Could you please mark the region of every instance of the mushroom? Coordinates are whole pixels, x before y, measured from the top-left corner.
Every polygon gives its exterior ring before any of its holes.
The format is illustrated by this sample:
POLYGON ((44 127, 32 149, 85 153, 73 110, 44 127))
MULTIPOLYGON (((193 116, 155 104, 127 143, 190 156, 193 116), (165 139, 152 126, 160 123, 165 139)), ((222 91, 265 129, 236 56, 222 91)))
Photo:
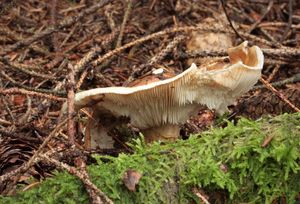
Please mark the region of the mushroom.
MULTIPOLYGON (((93 108, 96 117, 101 117, 101 113, 108 113, 117 118, 123 116, 130 118, 130 123, 135 127, 141 130, 145 138, 146 143, 159 140, 164 141, 172 141, 178 138, 180 129, 179 125, 187 120, 191 115, 196 114, 200 107, 206 106, 210 109, 215 109, 217 113, 222 113, 226 111, 228 105, 233 104, 236 99, 251 88, 257 82, 260 77, 264 59, 263 54, 259 47, 255 46, 248 48, 247 46, 248 42, 246 41, 236 47, 228 48, 228 55, 230 56, 198 68, 194 63, 188 69, 176 76, 166 79, 153 82, 149 81, 145 84, 141 85, 137 84, 133 87, 119 87, 97 88, 77 93, 75 97, 75 106, 77 110, 88 106, 93 108)), ((92 137, 101 137, 100 131, 98 136, 92 134, 92 137)))

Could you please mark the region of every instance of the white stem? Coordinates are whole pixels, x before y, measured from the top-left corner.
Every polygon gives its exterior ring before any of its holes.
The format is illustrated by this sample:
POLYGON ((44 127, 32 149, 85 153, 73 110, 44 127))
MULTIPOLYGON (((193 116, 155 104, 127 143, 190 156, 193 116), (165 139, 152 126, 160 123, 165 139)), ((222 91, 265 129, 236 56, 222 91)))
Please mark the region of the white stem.
POLYGON ((164 126, 150 128, 142 131, 145 137, 145 141, 148 143, 150 143, 154 141, 174 141, 179 138, 180 132, 180 127, 177 125, 169 124, 165 124, 167 125, 162 125, 164 126))

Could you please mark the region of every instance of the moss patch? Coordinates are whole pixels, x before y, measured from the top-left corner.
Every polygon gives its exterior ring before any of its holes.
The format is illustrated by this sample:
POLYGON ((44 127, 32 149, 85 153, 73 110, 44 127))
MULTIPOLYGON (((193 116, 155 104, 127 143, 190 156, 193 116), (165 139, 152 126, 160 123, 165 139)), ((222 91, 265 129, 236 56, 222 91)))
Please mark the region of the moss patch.
MULTIPOLYGON (((95 156, 99 164, 89 166, 88 170, 93 182, 116 203, 187 203, 191 201, 199 203, 198 198, 191 192, 194 187, 204 190, 212 202, 231 203, 247 202, 254 203, 270 203, 278 198, 283 199, 288 203, 295 203, 300 191, 300 114, 288 114, 253 122, 243 118, 235 125, 229 122, 226 128, 217 128, 199 135, 193 135, 187 141, 180 140, 174 143, 163 145, 156 143, 150 146, 145 146, 141 140, 136 140, 132 146, 135 150, 135 154, 131 155, 121 154, 118 158, 111 157, 95 156), (135 192, 128 191, 122 182, 123 173, 129 169, 133 169, 141 173, 142 177, 135 192), (272 137, 271 143, 262 148, 265 138, 272 137)), ((48 178, 38 186, 25 192, 21 192, 13 197, 0 197, 0 203, 89 203, 88 196, 83 186, 79 180, 65 172, 57 172, 53 178, 48 178)))

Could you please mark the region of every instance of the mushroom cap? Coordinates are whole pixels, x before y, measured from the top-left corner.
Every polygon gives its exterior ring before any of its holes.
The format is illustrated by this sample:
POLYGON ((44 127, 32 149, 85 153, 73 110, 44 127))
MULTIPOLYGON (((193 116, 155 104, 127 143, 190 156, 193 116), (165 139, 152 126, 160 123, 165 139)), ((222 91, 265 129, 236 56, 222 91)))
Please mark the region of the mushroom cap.
POLYGON ((131 82, 127 84, 127 87, 134 87, 142 85, 146 85, 155 82, 160 81, 166 79, 172 78, 172 77, 176 76, 176 75, 173 70, 169 70, 161 68, 159 69, 157 69, 151 72, 150 75, 148 74, 143 75, 142 77, 131 82))
POLYGON ((169 124, 176 124, 184 122, 204 104, 210 109, 215 109, 217 112, 222 113, 227 110, 227 106, 231 104, 242 94, 248 91, 257 81, 260 77, 264 59, 262 51, 256 46, 247 49, 247 42, 245 42, 234 48, 228 49, 229 60, 219 61, 210 64, 199 68, 194 64, 189 68, 177 76, 168 79, 134 87, 118 87, 98 88, 80 92, 75 95, 75 107, 78 109, 88 106, 92 106, 95 111, 109 110, 114 116, 126 116, 130 117, 132 125, 142 129, 169 124))

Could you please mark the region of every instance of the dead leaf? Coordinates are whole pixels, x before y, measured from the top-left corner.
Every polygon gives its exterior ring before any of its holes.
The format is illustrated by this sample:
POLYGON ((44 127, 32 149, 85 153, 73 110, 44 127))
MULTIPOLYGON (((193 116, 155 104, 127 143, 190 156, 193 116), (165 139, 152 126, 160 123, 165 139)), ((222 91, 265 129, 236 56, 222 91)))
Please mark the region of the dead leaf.
POLYGON ((228 166, 224 164, 222 164, 221 163, 220 168, 224 173, 227 173, 228 171, 228 166))
POLYGON ((27 98, 23 95, 14 95, 13 98, 14 105, 19 106, 23 106, 26 99, 27 98))
POLYGON ((138 172, 134 170, 130 169, 129 169, 124 173, 123 178, 122 180, 125 185, 128 189, 129 190, 134 192, 136 190, 136 186, 139 182, 140 178, 142 177, 141 173, 138 172))
POLYGON ((266 147, 267 147, 269 143, 270 143, 274 136, 275 135, 270 135, 272 136, 268 136, 266 137, 261 145, 261 147, 265 148, 266 147))

